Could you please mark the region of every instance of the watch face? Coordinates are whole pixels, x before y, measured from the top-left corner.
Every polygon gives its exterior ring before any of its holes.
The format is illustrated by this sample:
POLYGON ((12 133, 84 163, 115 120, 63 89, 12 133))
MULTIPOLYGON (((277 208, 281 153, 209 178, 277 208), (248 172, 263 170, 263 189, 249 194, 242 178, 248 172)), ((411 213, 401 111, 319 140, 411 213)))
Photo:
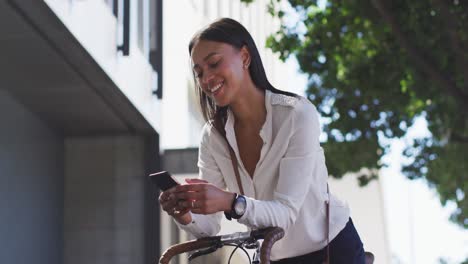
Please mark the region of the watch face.
POLYGON ((246 207, 246 202, 245 197, 240 195, 236 200, 234 207, 235 213, 240 216, 241 216, 245 213, 246 207))

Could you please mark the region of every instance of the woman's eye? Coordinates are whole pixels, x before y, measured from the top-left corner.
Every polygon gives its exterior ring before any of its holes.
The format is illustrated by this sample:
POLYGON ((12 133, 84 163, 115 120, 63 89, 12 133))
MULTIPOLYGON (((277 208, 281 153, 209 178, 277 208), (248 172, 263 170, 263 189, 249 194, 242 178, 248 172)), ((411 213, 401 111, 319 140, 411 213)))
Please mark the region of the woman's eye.
MULTIPOLYGON (((211 69, 212 69, 216 68, 219 64, 221 60, 219 60, 213 63, 208 63, 208 67, 211 69)), ((198 73, 199 72, 194 72, 195 77, 198 79, 202 78, 203 75, 202 72, 198 73)))
POLYGON ((210 68, 214 68, 218 66, 219 62, 219 59, 217 62, 209 64, 210 68))

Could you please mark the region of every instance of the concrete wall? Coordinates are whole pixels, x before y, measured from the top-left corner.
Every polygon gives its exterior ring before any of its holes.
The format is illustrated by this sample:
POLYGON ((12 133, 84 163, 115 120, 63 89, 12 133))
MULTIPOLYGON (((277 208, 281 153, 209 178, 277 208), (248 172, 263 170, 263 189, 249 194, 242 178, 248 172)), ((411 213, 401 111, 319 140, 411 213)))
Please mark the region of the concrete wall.
POLYGON ((147 181, 147 168, 145 162, 145 142, 142 137, 132 136, 110 136, 106 137, 78 137, 65 139, 65 212, 64 233, 65 237, 64 250, 64 263, 68 264, 97 263, 145 263, 145 185, 147 181))
POLYGON ((0 90, 0 263, 13 263, 17 264, 30 263, 46 264, 77 263, 148 263, 148 258, 155 259, 158 254, 158 210, 155 192, 148 185, 146 176, 149 170, 157 170, 157 158, 158 152, 157 139, 152 141, 157 145, 148 145, 148 136, 101 136, 64 138, 46 125, 42 120, 23 106, 5 91, 0 90))
POLYGON ((24 264, 28 263, 43 264, 62 264, 63 234, 63 146, 63 138, 44 124, 35 114, 30 112, 5 91, 0 90, 0 263, 7 263, 24 264))

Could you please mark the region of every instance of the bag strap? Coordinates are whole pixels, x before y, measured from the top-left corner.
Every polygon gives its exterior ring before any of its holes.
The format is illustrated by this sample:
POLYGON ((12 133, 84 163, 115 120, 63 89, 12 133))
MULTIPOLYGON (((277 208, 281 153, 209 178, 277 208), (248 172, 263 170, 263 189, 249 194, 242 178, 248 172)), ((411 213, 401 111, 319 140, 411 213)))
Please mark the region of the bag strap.
POLYGON ((240 177, 238 166, 238 161, 234 151, 227 141, 229 149, 231 158, 232 165, 235 173, 236 179, 240 192, 241 195, 244 195, 244 192, 242 184, 240 177))
POLYGON ((241 195, 244 195, 244 192, 239 172, 238 165, 238 161, 234 151, 226 137, 226 132, 224 128, 223 121, 222 123, 219 119, 215 119, 213 123, 213 124, 219 133, 221 134, 225 141, 228 147, 230 154, 232 164, 236 179, 240 192, 241 195))

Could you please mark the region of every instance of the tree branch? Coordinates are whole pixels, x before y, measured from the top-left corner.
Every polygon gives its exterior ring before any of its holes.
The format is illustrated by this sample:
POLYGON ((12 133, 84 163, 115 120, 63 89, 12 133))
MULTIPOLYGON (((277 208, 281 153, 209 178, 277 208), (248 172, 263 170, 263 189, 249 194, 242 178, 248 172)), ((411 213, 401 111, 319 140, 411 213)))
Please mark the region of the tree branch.
POLYGON ((456 133, 451 133, 450 140, 455 142, 464 143, 468 143, 468 137, 466 136, 461 135, 456 133))
MULTIPOLYGON (((468 54, 462 49, 462 45, 460 44, 460 40, 457 34, 457 24, 453 16, 450 12, 449 8, 444 0, 433 0, 436 5, 440 10, 440 14, 442 19, 445 23, 446 32, 450 40, 451 46, 455 54, 455 59, 457 66, 464 76, 465 85, 466 85, 468 85, 468 54)), ((468 87, 466 86, 464 87, 466 92, 468 91, 468 87)))
POLYGON ((460 106, 466 114, 468 111, 468 104, 465 103, 468 101, 468 96, 456 87, 455 83, 444 76, 439 70, 435 68, 433 63, 430 62, 428 58, 424 57, 409 41, 392 15, 386 8, 382 0, 371 0, 373 5, 378 11, 385 21, 389 24, 391 28, 394 33, 397 40, 400 44, 408 53, 408 54, 415 64, 432 79, 437 83, 443 87, 444 87, 446 91, 458 101, 460 106))

